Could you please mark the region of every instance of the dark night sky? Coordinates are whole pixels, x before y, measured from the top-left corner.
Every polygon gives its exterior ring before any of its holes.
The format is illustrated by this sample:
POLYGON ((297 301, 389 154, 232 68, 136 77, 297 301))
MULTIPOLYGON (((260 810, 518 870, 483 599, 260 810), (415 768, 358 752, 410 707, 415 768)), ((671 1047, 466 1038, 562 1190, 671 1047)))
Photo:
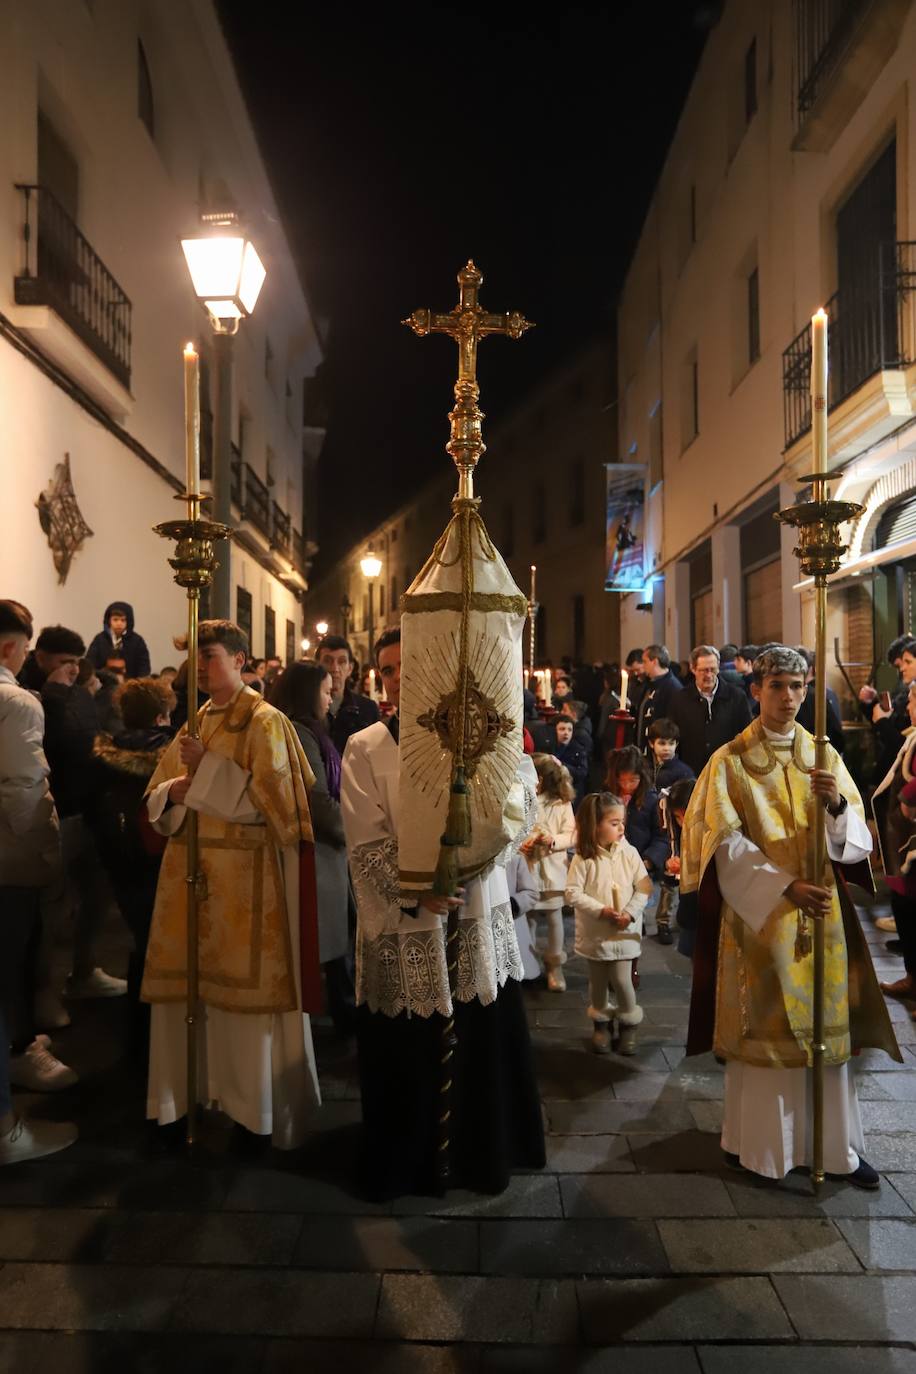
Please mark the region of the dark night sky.
POLYGON ((442 338, 418 339, 398 322, 419 305, 448 310, 457 300, 456 272, 471 255, 485 275, 481 303, 493 310, 520 309, 539 326, 519 343, 492 339, 481 351, 482 404, 490 426, 549 371, 611 322, 618 289, 716 7, 712 0, 619 1, 592 8, 393 6, 369 10, 348 5, 302 6, 298 22, 291 7, 220 0, 220 10, 291 242, 316 313, 329 323, 326 371, 331 420, 319 470, 319 571, 449 458, 443 453, 456 364, 454 344, 442 338))

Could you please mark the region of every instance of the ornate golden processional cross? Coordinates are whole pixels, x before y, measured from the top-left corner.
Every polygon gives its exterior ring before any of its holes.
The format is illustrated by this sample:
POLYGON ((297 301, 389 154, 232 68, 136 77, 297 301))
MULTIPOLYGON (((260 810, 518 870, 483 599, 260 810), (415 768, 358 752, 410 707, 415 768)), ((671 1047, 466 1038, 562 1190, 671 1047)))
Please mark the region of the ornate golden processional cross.
POLYGON ((431 333, 447 334, 457 341, 459 353, 459 370, 455 390, 456 406, 450 414, 451 436, 446 448, 459 472, 459 499, 473 499, 473 470, 486 450, 481 437, 481 423, 484 417, 478 406, 479 392, 476 376, 478 342, 486 336, 497 334, 517 339, 534 325, 518 312, 497 313, 485 311, 478 301, 478 293, 484 277, 470 259, 458 274, 459 304, 449 312, 434 312, 427 308, 414 311, 403 323, 421 337, 431 333))

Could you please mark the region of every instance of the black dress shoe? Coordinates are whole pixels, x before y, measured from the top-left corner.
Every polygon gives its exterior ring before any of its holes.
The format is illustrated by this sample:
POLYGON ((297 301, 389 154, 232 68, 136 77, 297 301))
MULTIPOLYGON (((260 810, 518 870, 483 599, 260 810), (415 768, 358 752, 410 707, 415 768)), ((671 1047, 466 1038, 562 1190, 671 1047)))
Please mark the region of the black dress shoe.
POLYGON ((723 1157, 726 1167, 735 1172, 747 1172, 746 1166, 743 1165, 738 1154, 729 1152, 723 1150, 723 1157))
POLYGON ((673 936, 668 926, 658 926, 658 940, 661 945, 670 946, 673 942, 673 936))
POLYGON ((902 941, 899 939, 891 939, 885 943, 885 949, 892 954, 902 954, 903 950, 902 941))
POLYGON ((825 1176, 832 1180, 847 1182, 860 1189, 872 1191, 877 1191, 881 1185, 880 1176, 876 1170, 864 1160, 860 1158, 858 1168, 850 1174, 835 1174, 829 1173, 825 1176))

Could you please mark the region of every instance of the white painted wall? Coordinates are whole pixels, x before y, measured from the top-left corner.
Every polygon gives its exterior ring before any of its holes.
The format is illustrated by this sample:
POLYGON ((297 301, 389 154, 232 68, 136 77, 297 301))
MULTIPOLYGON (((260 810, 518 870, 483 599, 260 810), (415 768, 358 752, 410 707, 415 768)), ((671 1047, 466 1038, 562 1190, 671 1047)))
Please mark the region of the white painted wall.
MULTIPOLYGON (((19 327, 35 323, 35 313, 14 305, 13 280, 22 267, 21 198, 13 183, 37 181, 37 110, 41 104, 80 162, 79 227, 133 302, 132 379, 122 425, 175 474, 183 473, 183 404, 181 350, 187 338, 208 342, 210 329, 191 291, 178 239, 197 228, 201 178, 222 178, 235 198, 269 271, 255 316, 243 323, 235 345, 234 435, 241 407, 247 415, 245 457, 264 480, 268 445, 276 456, 273 495, 301 530, 303 514, 301 383, 321 361, 321 348, 211 0, 164 6, 131 0, 0 0, 0 270, 0 312, 19 327), (146 50, 155 94, 155 139, 137 115, 137 38, 146 50), (265 376, 265 348, 268 337, 274 358, 270 377, 265 376)), ((150 532, 151 526, 178 513, 169 486, 0 338, 0 501, 16 535, 0 544, 0 592, 28 603, 40 624, 61 620, 88 636, 96 632, 104 604, 119 597, 134 602, 138 628, 150 641, 154 665, 176 658, 170 637, 183 621, 183 595, 171 584, 166 544, 150 532), (70 452, 77 498, 94 535, 76 560, 66 586, 60 589, 33 504, 66 450, 70 452)), ((233 583, 254 584, 254 650, 262 652, 264 598, 275 605, 281 650, 286 617, 302 622, 295 596, 238 548, 233 549, 233 583)), ((94 363, 103 384, 106 369, 94 363)))

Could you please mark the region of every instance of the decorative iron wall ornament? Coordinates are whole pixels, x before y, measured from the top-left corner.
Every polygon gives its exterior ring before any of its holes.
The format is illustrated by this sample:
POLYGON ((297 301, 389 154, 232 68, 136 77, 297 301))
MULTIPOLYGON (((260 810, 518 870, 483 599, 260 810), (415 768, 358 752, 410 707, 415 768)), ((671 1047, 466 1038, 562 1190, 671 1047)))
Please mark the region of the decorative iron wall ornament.
POLYGON ((57 465, 49 485, 39 496, 36 502, 40 524, 48 540, 60 584, 66 583, 72 560, 93 533, 81 514, 73 486, 70 465, 70 455, 66 452, 63 462, 57 465))

